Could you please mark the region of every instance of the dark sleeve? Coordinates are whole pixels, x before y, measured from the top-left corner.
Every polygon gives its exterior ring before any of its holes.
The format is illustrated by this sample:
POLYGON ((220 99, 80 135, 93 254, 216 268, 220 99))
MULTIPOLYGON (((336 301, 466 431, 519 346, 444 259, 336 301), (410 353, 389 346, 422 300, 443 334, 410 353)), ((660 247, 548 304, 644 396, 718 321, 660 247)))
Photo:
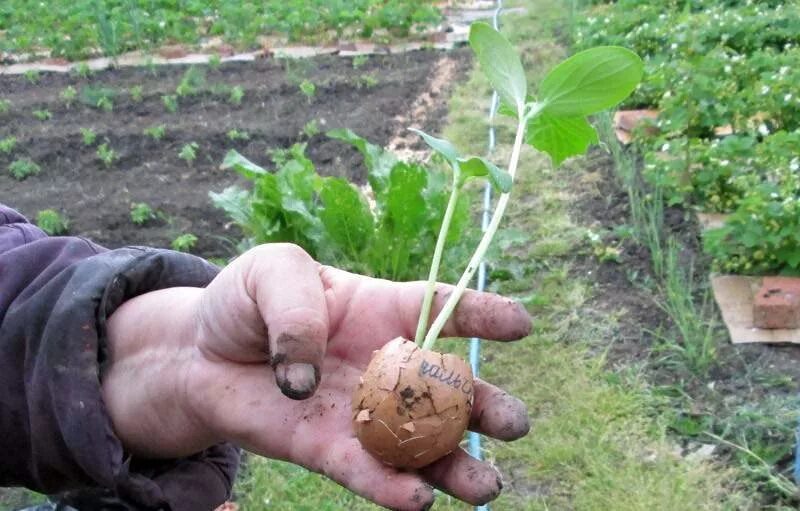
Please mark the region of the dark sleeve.
POLYGON ((48 237, 13 210, 0 205, 0 453, 0 486, 21 485, 47 494, 82 488, 102 488, 130 503, 132 509, 209 510, 227 500, 238 465, 239 450, 225 443, 191 457, 177 460, 133 460, 124 450, 115 433, 101 397, 99 373, 104 360, 105 320, 128 298, 151 291, 176 286, 205 287, 219 269, 197 257, 166 250, 133 247, 109 251, 78 237, 48 237))

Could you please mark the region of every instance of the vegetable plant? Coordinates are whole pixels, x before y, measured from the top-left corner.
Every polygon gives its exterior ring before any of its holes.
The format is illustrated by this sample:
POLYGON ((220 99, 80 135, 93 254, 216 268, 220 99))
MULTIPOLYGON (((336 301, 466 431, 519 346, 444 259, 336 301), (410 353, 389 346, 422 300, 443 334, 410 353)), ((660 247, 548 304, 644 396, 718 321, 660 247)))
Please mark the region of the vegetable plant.
POLYGON ((10 110, 11 104, 10 100, 4 99, 0 99, 0 114, 2 114, 6 113, 10 110))
POLYGON ((96 156, 102 161, 106 168, 110 168, 116 160, 118 156, 114 149, 110 148, 107 141, 99 146, 96 152, 96 156))
POLYGON ((517 128, 507 170, 503 170, 485 158, 465 155, 450 142, 416 131, 452 168, 450 195, 435 247, 414 342, 400 338, 393 340, 375 353, 353 397, 353 423, 358 438, 365 449, 384 463, 401 468, 420 468, 453 451, 457 446, 467 425, 472 404, 473 381, 469 366, 453 355, 444 355, 431 351, 445 323, 452 314, 494 238, 509 202, 523 143, 547 153, 556 166, 568 157, 585 152, 590 144, 597 142, 597 134, 586 117, 618 104, 632 92, 642 77, 643 64, 637 55, 621 47, 599 47, 580 52, 558 65, 545 76, 538 89, 538 98, 529 97, 526 77, 520 59, 504 37, 485 23, 474 23, 471 28, 469 40, 481 68, 503 103, 503 112, 515 117, 517 128), (428 323, 443 251, 454 210, 464 183, 474 178, 487 179, 501 193, 486 231, 466 264, 460 279, 429 327, 428 323))
POLYGON ((316 85, 308 79, 304 79, 299 85, 300 90, 302 93, 306 97, 309 102, 315 97, 316 93, 316 85))
POLYGON ((178 108, 178 100, 176 95, 162 95, 161 97, 163 105, 168 112, 173 113, 177 112, 178 108))
POLYGON ((79 130, 81 134, 83 143, 85 146, 89 146, 93 145, 95 141, 97 136, 94 130, 90 128, 80 128, 79 130))
POLYGON ((30 70, 25 71, 24 76, 28 82, 34 85, 38 83, 40 79, 40 73, 39 71, 34 69, 30 69, 30 70))
POLYGON ((242 140, 244 141, 250 139, 250 135, 245 131, 239 130, 234 128, 230 130, 226 133, 227 138, 232 141, 242 140))
POLYGON ((209 56, 208 65, 210 69, 214 71, 218 70, 222 63, 222 60, 220 55, 215 53, 209 56))
POLYGON ((131 205, 130 218, 133 223, 140 226, 144 225, 151 221, 156 219, 156 213, 148 203, 141 202, 139 203, 135 203, 131 205))
POLYGON ((16 137, 12 136, 8 136, 0 140, 0 153, 9 154, 13 151, 16 145, 17 141, 16 137))
POLYGON ((51 236, 63 234, 67 232, 69 223, 67 219, 56 211, 52 209, 46 209, 38 212, 36 216, 36 225, 46 233, 51 236))
POLYGON ((143 130, 143 134, 152 138, 157 141, 162 139, 165 135, 165 131, 166 129, 165 125, 161 124, 162 125, 155 125, 147 127, 143 130))
POLYGON ((191 166, 197 155, 198 144, 195 142, 191 142, 182 146, 178 156, 179 158, 184 160, 191 166))
POLYGON ((141 102, 143 98, 143 87, 140 85, 134 85, 129 91, 130 96, 132 101, 137 102, 141 102))
POLYGON ((8 168, 11 175, 18 180, 23 180, 30 176, 37 174, 41 171, 41 167, 29 158, 20 158, 11 163, 8 168))
POLYGON ((188 252, 192 250, 195 246, 198 240, 197 236, 191 233, 184 233, 174 239, 171 243, 171 249, 182 252, 188 252))
POLYGON ((302 129, 302 133, 308 138, 311 138, 320 133, 321 131, 319 123, 315 118, 305 123, 302 129))
POLYGON ((190 66, 185 72, 179 84, 176 88, 176 94, 180 97, 191 96, 200 93, 201 89, 205 84, 205 73, 201 68, 194 66, 190 66))
POLYGON ((60 98, 65 102, 68 107, 72 105, 76 99, 78 94, 76 89, 72 85, 68 86, 60 92, 60 98))
POLYGON ((50 119, 51 119, 52 115, 50 111, 45 109, 41 110, 34 110, 33 112, 33 116, 37 119, 44 122, 50 119))
POLYGON ((244 88, 238 85, 231 88, 228 99, 231 104, 236 105, 240 105, 244 96, 244 88))

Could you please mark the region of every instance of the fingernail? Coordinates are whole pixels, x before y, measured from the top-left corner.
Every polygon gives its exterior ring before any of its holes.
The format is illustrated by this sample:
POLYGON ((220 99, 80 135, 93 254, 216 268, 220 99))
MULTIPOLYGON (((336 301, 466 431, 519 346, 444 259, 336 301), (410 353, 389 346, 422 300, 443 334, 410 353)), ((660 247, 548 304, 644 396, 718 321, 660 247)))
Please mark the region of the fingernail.
POLYGON ((319 374, 313 365, 306 363, 295 363, 293 364, 280 364, 275 367, 276 381, 283 394, 291 399, 300 400, 310 397, 316 389, 319 379, 319 374))

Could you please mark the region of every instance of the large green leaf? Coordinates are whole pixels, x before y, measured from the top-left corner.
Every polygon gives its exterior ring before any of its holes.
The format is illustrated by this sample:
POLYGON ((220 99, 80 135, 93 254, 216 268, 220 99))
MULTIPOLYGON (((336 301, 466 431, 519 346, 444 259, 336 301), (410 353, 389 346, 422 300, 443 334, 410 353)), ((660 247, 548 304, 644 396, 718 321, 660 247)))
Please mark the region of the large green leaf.
POLYGON ((495 189, 503 193, 509 192, 512 185, 512 178, 507 172, 501 169, 485 158, 473 156, 468 158, 459 160, 459 165, 461 172, 462 182, 474 177, 488 177, 495 189))
POLYGON ((391 171, 390 180, 390 190, 387 199, 386 220, 395 235, 409 239, 418 237, 423 226, 427 215, 427 206, 423 193, 427 181, 425 168, 419 166, 402 163, 398 163, 391 171))
POLYGON ((584 154, 590 145, 598 142, 598 136, 593 126, 583 116, 566 117, 556 116, 543 112, 529 122, 526 134, 526 141, 537 149, 546 153, 551 157, 553 164, 557 166, 566 158, 577 155, 584 154))
POLYGON ((556 116, 587 116, 612 107, 622 101, 633 91, 640 81, 643 73, 643 62, 633 51, 620 47, 608 46, 589 49, 576 54, 561 63, 549 72, 542 82, 539 91, 539 101, 545 105, 543 111, 556 116))
POLYGON ((235 186, 231 186, 224 189, 221 193, 209 192, 209 195, 215 207, 222 209, 231 219, 240 225, 248 225, 251 221, 253 212, 250 200, 250 193, 235 186))
POLYGON ((471 25, 470 29, 469 42, 479 62, 481 69, 504 103, 515 106, 519 116, 522 113, 527 93, 527 83, 524 71, 518 55, 509 42, 498 32, 487 23, 477 22, 471 25))
POLYGON ((420 130, 413 128, 408 128, 413 132, 421 136, 426 143, 428 145, 435 151, 452 163, 456 161, 460 156, 459 152, 455 146, 447 140, 434 137, 420 130))
POLYGON ((335 129, 327 132, 326 135, 330 138, 340 140, 348 143, 354 146, 364 157, 364 161, 368 171, 368 179, 369 183, 376 195, 384 192, 388 184, 390 172, 398 161, 395 155, 379 146, 372 144, 362 137, 347 129, 335 129))
POLYGON ((235 150, 229 150, 224 159, 220 167, 221 170, 227 170, 232 169, 234 170, 246 178, 252 180, 261 175, 267 174, 267 171, 258 165, 250 161, 235 150))
POLYGON ((319 215, 330 239, 352 260, 358 260, 361 253, 367 244, 374 230, 374 219, 365 200, 355 187, 342 178, 325 178, 320 193, 320 198, 324 207, 319 211, 319 215))

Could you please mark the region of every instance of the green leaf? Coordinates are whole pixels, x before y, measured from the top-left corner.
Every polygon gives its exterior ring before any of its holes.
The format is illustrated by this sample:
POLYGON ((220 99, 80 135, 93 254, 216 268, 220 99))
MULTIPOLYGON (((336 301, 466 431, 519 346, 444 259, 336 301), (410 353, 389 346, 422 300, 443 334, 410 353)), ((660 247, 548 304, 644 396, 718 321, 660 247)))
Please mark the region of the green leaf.
POLYGON ((387 199, 387 219, 396 235, 408 238, 413 238, 418 236, 424 223, 427 213, 427 205, 424 199, 423 194, 427 181, 425 168, 419 166, 400 163, 392 169, 390 179, 390 192, 387 199))
POLYGON ((593 126, 583 116, 563 117, 555 116, 548 113, 542 113, 529 122, 526 135, 526 141, 537 149, 546 153, 551 157, 553 164, 557 166, 567 158, 576 155, 584 154, 590 145, 598 142, 598 136, 593 126))
POLYGON ((230 218, 240 225, 246 225, 251 221, 252 215, 252 206, 249 199, 250 195, 247 191, 241 189, 235 186, 231 186, 224 189, 221 193, 209 192, 209 195, 215 207, 222 209, 230 218))
POLYGON ((587 116, 612 107, 626 98, 636 87, 641 79, 643 71, 643 62, 636 53, 621 47, 607 46, 589 49, 578 53, 567 59, 551 70, 542 82, 539 91, 539 101, 545 104, 543 111, 556 116, 587 116))
POLYGON ((488 177, 490 181, 495 188, 503 193, 508 193, 512 185, 512 178, 508 173, 484 158, 474 156, 469 158, 458 160, 462 175, 462 181, 476 177, 488 177))
POLYGON ((265 169, 252 162, 240 154, 235 150, 230 150, 226 155, 220 168, 222 170, 227 170, 232 169, 234 170, 246 178, 252 180, 257 179, 257 177, 268 173, 265 169))
POLYGON ((342 178, 325 178, 320 193, 320 198, 324 207, 319 212, 320 219, 332 241, 337 244, 341 251, 352 260, 358 260, 361 253, 367 244, 374 230, 374 219, 365 200, 355 187, 342 178))
POLYGON ((421 136, 426 143, 435 151, 452 163, 456 161, 461 156, 455 146, 447 140, 434 137, 420 130, 413 128, 408 128, 413 132, 421 136))
POLYGON ((488 79, 493 88, 497 91, 502 101, 516 107, 518 117, 522 113, 527 93, 527 84, 525 74, 519 56, 509 42, 498 32, 486 23, 476 22, 471 25, 470 29, 469 42, 479 62, 481 69, 488 79))
POLYGON ((388 184, 390 172, 398 161, 395 155, 379 146, 369 143, 367 140, 348 129, 335 129, 327 132, 326 135, 330 138, 340 140, 351 144, 363 155, 365 164, 368 170, 368 179, 369 183, 376 195, 383 193, 388 184))

